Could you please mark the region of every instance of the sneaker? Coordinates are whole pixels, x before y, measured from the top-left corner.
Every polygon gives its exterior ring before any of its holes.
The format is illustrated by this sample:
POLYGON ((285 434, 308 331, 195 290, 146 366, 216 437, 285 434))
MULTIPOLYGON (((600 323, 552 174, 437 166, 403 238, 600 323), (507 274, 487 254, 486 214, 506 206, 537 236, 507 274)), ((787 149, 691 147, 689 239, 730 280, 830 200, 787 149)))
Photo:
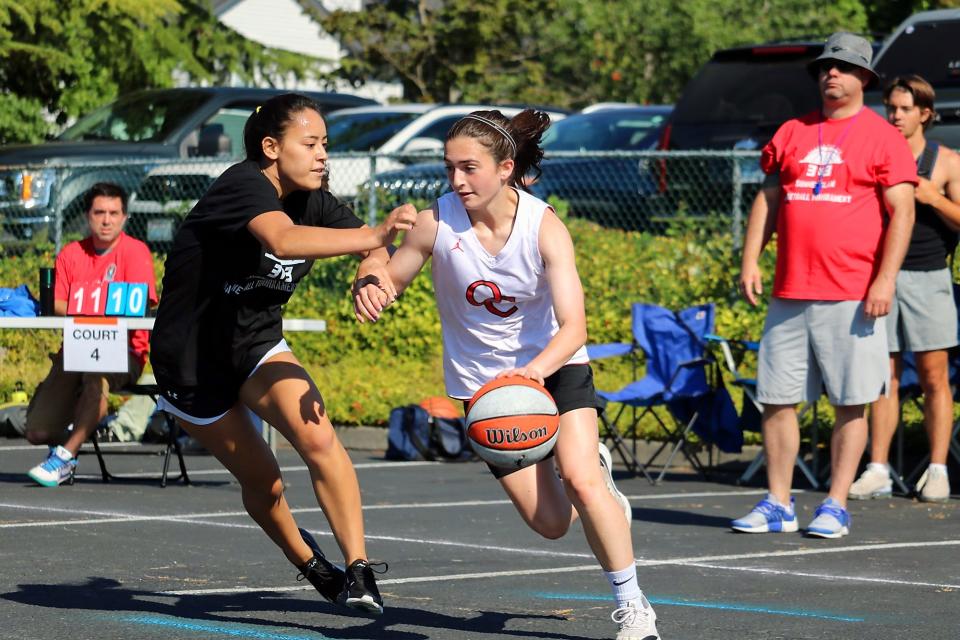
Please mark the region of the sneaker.
POLYGON ((42 463, 34 467, 28 472, 28 476, 40 485, 48 487, 55 487, 66 482, 72 484, 77 466, 77 460, 62 445, 50 449, 48 456, 42 463))
POLYGON ((345 580, 345 575, 343 571, 328 561, 311 534, 300 527, 299 531, 302 538, 314 552, 314 556, 307 563, 300 567, 300 573, 297 577, 298 582, 306 578, 324 598, 331 602, 337 602, 338 595, 344 590, 345 580))
POLYGON ((892 496, 892 483, 889 470, 886 466, 882 469, 869 465, 861 475, 851 486, 848 493, 848 498, 858 500, 862 500, 878 498, 888 498, 892 496))
POLYGON ((346 584, 338 599, 341 604, 354 609, 378 615, 383 612, 383 601, 376 584, 373 567, 383 567, 378 573, 385 573, 388 567, 386 563, 370 563, 366 560, 360 559, 350 564, 346 571, 346 584))
POLYGON ((619 625, 617 640, 661 640, 656 627, 656 614, 645 597, 641 595, 640 599, 616 610, 612 612, 611 619, 619 625))
POLYGON ((919 492, 919 500, 926 502, 945 502, 949 500, 950 496, 950 487, 948 475, 942 469, 928 467, 918 482, 917 489, 919 492))
POLYGON ((851 522, 848 511, 832 498, 828 498, 819 505, 814 514, 814 518, 806 530, 807 536, 835 539, 848 534, 851 522))
POLYGON ((748 533, 789 532, 795 532, 799 529, 794 507, 795 500, 791 496, 789 508, 778 503, 771 493, 765 498, 757 503, 747 516, 731 521, 731 528, 736 531, 748 533))
POLYGON ((625 495, 617 488, 612 475, 612 457, 608 448, 601 442, 599 446, 600 463, 608 490, 615 498, 622 508, 629 527, 632 521, 632 508, 629 501, 625 495))

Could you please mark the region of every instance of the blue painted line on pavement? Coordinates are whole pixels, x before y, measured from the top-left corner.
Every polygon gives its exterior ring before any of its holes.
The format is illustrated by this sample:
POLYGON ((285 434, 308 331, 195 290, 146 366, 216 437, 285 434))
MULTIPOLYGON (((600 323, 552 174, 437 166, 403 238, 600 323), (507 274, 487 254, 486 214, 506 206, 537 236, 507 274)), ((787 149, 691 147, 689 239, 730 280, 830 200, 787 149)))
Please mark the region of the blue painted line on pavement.
POLYGON ((265 631, 253 628, 236 625, 215 624, 160 616, 138 616, 110 616, 117 620, 134 624, 164 627, 207 634, 216 634, 230 637, 247 638, 258 640, 331 640, 326 636, 313 632, 308 635, 295 635, 265 631))
MULTIPOLYGON (((651 597, 647 595, 648 602, 654 604, 722 610, 819 619, 844 622, 864 622, 865 618, 858 616, 839 614, 834 612, 824 611, 779 608, 755 605, 748 605, 733 603, 696 601, 679 598, 651 597)), ((531 594, 538 598, 558 600, 569 600, 610 601, 611 595, 598 595, 563 593, 535 592, 531 594)))

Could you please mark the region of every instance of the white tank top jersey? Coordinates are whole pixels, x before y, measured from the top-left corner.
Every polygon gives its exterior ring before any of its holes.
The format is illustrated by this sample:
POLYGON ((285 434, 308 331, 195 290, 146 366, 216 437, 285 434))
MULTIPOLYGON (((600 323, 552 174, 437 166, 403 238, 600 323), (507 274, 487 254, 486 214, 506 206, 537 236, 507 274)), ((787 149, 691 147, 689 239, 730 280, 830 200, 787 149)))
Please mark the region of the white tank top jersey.
MULTIPOLYGON (((550 205, 521 190, 517 190, 519 200, 514 227, 505 245, 497 255, 489 254, 474 233, 470 219, 458 196, 451 191, 438 199, 439 223, 432 256, 432 274, 437 303, 441 319, 444 351, 444 378, 448 395, 458 399, 469 399, 475 391, 501 371, 526 365, 543 350, 559 329, 553 306, 553 299, 544 271, 544 262, 539 252, 538 237, 544 210, 550 205)), ((581 364, 589 361, 584 345, 569 359, 568 364, 581 364)))

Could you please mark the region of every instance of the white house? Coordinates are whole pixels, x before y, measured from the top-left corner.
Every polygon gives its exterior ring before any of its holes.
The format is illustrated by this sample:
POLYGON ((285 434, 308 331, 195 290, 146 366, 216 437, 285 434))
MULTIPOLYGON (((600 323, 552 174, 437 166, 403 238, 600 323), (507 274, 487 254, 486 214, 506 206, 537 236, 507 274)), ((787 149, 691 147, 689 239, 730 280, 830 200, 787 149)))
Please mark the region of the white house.
MULTIPOLYGON (((213 0, 212 11, 222 23, 249 39, 269 47, 301 53, 327 62, 323 63, 323 71, 335 69, 340 59, 346 52, 336 39, 323 32, 319 24, 307 15, 297 0, 213 0)), ((369 82, 357 89, 343 80, 334 88, 338 91, 372 98, 384 102, 403 97, 400 83, 369 82)), ((308 0, 320 14, 324 14, 340 9, 356 11, 363 9, 364 0, 308 0)), ((312 81, 298 81, 291 79, 288 88, 324 90, 328 88, 312 81)))

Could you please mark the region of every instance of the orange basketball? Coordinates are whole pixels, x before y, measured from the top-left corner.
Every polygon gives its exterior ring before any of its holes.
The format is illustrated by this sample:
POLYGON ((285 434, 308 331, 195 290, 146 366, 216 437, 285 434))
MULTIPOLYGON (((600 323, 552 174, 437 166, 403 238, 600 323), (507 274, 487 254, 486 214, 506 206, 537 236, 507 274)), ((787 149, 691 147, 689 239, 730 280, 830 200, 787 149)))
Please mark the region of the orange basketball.
POLYGON ((467 436, 473 449, 480 457, 494 466, 508 468, 521 468, 532 465, 541 460, 551 451, 556 442, 559 425, 559 414, 553 398, 543 385, 518 375, 490 381, 477 391, 468 404, 465 425, 467 436))
POLYGON ((432 416, 442 418, 455 419, 461 416, 456 406, 448 397, 440 396, 431 396, 421 401, 420 406, 426 410, 432 416))

